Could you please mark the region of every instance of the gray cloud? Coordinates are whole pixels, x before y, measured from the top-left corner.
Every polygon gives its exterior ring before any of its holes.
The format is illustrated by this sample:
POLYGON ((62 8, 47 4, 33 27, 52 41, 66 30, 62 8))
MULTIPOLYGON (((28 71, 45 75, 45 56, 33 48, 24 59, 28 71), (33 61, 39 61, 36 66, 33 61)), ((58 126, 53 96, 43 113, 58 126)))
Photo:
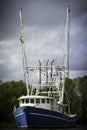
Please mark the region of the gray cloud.
POLYGON ((76 18, 81 17, 83 15, 87 14, 87 1, 85 0, 79 0, 81 1, 77 0, 71 0, 70 4, 71 2, 72 13, 75 19, 76 18))
MULTIPOLYGON (((56 50, 60 47, 59 46, 62 32, 65 21, 66 9, 67 0, 7 0, 9 1, 4 0, 0 0, 0 78, 3 80, 12 80, 17 79, 15 80, 22 78, 21 73, 23 73, 21 68, 22 64, 21 57, 21 48, 19 42, 20 33, 19 28, 19 20, 18 9, 22 8, 23 12, 23 17, 24 33, 26 46, 26 50, 28 58, 28 62, 29 64, 33 62, 34 58, 36 62, 36 58, 41 60, 48 59, 52 60, 56 57, 58 61, 57 61, 59 64, 60 58, 55 55, 59 53, 61 54, 59 55, 63 54, 64 50, 63 46, 64 44, 64 38, 60 50, 56 50), (19 72, 21 76, 18 76, 17 72, 19 72), (35 27, 36 24, 36 29, 35 27)), ((86 30, 87 26, 87 1, 85 0, 72 0, 70 1, 71 11, 71 22, 70 43, 70 69, 75 70, 87 70, 87 34, 86 30)))

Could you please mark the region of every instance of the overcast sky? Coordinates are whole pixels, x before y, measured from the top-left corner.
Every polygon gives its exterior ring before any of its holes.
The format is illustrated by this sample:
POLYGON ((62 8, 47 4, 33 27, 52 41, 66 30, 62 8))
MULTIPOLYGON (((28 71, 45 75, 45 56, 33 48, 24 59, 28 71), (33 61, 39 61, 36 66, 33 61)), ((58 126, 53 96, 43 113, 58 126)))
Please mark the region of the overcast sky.
MULTIPOLYGON (((65 24, 66 10, 67 0, 0 0, 0 78, 2 81, 15 80, 19 80, 23 78, 21 51, 21 46, 19 38, 20 38, 19 19, 18 9, 22 9, 23 15, 23 20, 24 34, 26 50, 27 57, 28 61, 28 65, 32 64, 32 62, 35 66, 35 62, 40 58, 41 62, 47 61, 47 59, 50 59, 50 61, 56 57, 57 63, 61 64, 62 60, 61 61, 64 50, 63 46, 65 45, 64 42, 64 30, 65 24), (60 47, 60 51, 58 50, 60 47)), ((73 76, 78 76, 87 74, 87 0, 71 0, 70 3, 71 12, 70 15, 70 70, 71 70, 75 71, 70 75, 73 76)))

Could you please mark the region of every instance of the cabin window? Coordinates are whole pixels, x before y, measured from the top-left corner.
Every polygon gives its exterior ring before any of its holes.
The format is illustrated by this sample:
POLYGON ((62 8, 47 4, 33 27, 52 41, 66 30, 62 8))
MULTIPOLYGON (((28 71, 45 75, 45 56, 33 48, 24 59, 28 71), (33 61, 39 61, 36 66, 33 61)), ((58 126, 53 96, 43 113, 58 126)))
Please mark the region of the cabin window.
POLYGON ((47 99, 47 103, 50 103, 50 101, 51 100, 47 99))
POLYGON ((30 103, 34 103, 34 99, 30 99, 30 103))
POLYGON ((42 103, 45 103, 45 99, 42 99, 42 103))
POLYGON ((29 99, 26 99, 26 103, 29 103, 29 99))
POLYGON ((22 103, 24 103, 24 99, 22 99, 22 103))
POLYGON ((36 103, 40 103, 40 99, 36 99, 36 103))

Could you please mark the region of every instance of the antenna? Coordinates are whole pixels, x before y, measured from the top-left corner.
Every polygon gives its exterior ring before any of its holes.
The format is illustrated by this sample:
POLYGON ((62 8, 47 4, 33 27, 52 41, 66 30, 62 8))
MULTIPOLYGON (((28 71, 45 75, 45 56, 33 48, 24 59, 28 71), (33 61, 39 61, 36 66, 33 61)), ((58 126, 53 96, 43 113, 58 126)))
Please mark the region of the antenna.
POLYGON ((22 9, 19 9, 19 13, 20 23, 20 40, 22 49, 22 53, 23 67, 24 76, 24 80, 26 83, 27 91, 27 95, 29 95, 28 81, 28 71, 27 62, 25 50, 24 38, 23 33, 24 35, 23 30, 23 26, 22 13, 22 9))

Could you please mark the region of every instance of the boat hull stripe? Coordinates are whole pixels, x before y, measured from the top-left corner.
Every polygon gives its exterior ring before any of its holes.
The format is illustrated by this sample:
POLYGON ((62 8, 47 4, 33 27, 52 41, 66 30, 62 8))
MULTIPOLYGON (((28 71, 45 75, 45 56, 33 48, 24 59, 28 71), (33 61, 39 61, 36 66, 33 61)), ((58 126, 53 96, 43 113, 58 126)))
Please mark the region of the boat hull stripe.
POLYGON ((15 116, 16 118, 24 114, 24 113, 25 112, 21 113, 15 116))
POLYGON ((60 117, 49 115, 42 114, 36 113, 29 113, 32 115, 42 116, 54 118, 63 120, 68 121, 72 122, 70 121, 77 121, 75 119, 73 120, 68 120, 60 117))

